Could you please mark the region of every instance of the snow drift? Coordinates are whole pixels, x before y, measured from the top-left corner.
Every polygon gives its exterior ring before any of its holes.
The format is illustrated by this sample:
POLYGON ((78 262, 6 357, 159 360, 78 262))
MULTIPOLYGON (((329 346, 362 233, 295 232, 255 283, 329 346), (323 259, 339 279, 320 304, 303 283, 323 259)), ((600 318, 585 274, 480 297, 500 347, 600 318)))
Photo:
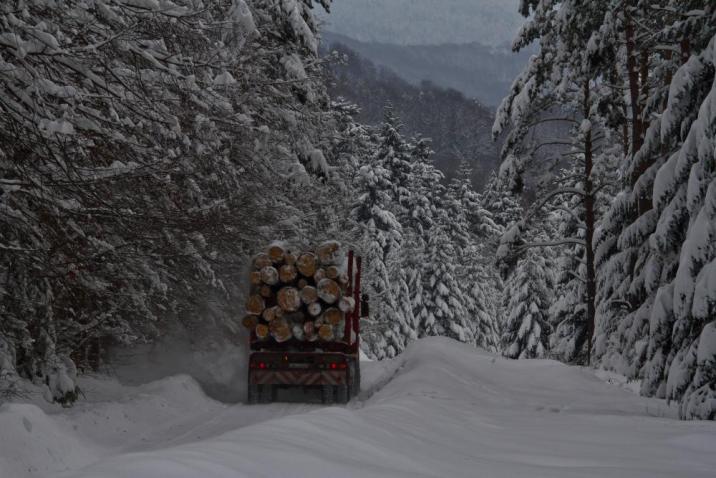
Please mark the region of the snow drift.
POLYGON ((74 410, 65 415, 46 415, 36 408, 19 405, 5 406, 0 412, 0 475, 5 478, 57 475, 64 468, 37 465, 46 449, 67 456, 64 469, 98 461, 84 469, 59 475, 67 478, 224 477, 511 477, 711 477, 716 466, 716 424, 709 422, 684 422, 673 419, 676 412, 662 401, 639 397, 621 388, 603 383, 590 371, 546 360, 507 360, 446 338, 430 338, 413 343, 405 353, 392 361, 365 363, 364 393, 345 408, 282 403, 262 406, 224 405, 204 397, 186 376, 169 379, 131 390, 131 396, 115 402, 86 404, 86 410, 74 410), (107 414, 109 424, 138 422, 137 410, 142 410, 142 429, 126 429, 127 440, 120 441, 114 426, 104 426, 99 418, 107 414), (42 443, 23 439, 23 417, 42 427, 42 443), (29 446, 22 463, 12 464, 15 453, 29 446), (94 414, 98 420, 92 428, 87 419, 94 414), (156 417, 146 413, 165 410, 156 417), (116 408, 117 416, 105 412, 116 408), (120 409, 131 418, 125 420, 120 409))

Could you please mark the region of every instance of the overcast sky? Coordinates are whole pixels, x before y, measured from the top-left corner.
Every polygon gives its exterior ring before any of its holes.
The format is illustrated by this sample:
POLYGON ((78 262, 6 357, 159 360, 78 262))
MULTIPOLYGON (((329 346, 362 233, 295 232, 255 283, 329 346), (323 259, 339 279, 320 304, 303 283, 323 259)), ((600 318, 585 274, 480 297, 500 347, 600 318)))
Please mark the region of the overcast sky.
POLYGON ((430 44, 478 42, 487 45, 501 45, 511 43, 523 20, 517 12, 519 0, 334 0, 331 14, 325 19, 328 23, 327 29, 363 41, 405 44, 430 44))

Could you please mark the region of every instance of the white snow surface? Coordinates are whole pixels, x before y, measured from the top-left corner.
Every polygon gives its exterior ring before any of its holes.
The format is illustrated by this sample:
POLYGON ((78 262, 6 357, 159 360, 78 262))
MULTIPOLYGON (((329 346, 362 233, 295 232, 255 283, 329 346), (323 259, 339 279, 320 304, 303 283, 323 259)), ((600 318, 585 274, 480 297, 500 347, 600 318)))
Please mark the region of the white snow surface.
POLYGON ((102 478, 373 477, 549 477, 712 477, 716 464, 716 423, 674 420, 675 410, 659 400, 638 397, 620 387, 603 382, 592 371, 547 360, 508 360, 443 337, 415 341, 407 351, 392 361, 364 362, 363 393, 346 406, 325 407, 313 404, 229 405, 209 400, 190 376, 176 376, 132 388, 109 380, 85 379, 86 400, 71 410, 44 410, 35 405, 15 403, 0 406, 0 477, 5 478, 48 477, 102 478))

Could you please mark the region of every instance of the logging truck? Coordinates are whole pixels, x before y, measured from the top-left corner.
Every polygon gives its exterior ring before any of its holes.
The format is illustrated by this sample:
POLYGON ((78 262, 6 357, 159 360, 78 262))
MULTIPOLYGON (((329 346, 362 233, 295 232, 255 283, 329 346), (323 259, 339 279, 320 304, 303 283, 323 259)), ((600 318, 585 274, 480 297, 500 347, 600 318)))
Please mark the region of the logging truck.
POLYGON ((276 400, 280 389, 319 390, 322 403, 346 403, 360 391, 360 364, 359 360, 361 301, 361 258, 354 255, 353 250, 343 255, 337 242, 329 242, 321 245, 314 251, 293 252, 284 245, 275 244, 254 258, 251 276, 251 294, 247 300, 245 317, 242 324, 249 329, 248 403, 269 403, 276 400))

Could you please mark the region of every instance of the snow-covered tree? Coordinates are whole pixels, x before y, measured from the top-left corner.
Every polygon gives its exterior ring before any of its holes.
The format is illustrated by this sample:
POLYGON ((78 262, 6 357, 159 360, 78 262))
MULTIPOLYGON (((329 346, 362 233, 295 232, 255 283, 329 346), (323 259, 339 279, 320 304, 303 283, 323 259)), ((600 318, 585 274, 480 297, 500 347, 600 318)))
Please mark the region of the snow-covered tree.
MULTIPOLYGON (((235 0, 204 4, 186 1, 147 2, 81 1, 53 2, 34 1, 4 2, 0 7, 0 24, 7 41, 0 43, 0 286, 0 330, 18 374, 45 382, 57 401, 72 399, 74 368, 100 365, 107 345, 150 340, 178 322, 188 327, 230 326, 238 296, 234 279, 248 251, 278 234, 302 235, 294 219, 308 213, 293 203, 295 191, 328 188, 322 178, 330 175, 332 159, 320 150, 329 144, 326 126, 332 119, 316 55, 316 30, 309 1, 283 0, 277 8, 274 2, 235 0), (202 310, 208 297, 217 298, 208 315, 202 310)), ((316 205, 317 192, 305 209, 316 205)))
POLYGON ((541 358, 547 356, 549 349, 549 343, 550 327, 548 317, 548 311, 551 300, 551 290, 553 286, 551 273, 545 260, 536 249, 528 249, 524 257, 519 260, 515 269, 506 281, 504 288, 504 319, 501 341, 504 355, 511 358, 541 358))

